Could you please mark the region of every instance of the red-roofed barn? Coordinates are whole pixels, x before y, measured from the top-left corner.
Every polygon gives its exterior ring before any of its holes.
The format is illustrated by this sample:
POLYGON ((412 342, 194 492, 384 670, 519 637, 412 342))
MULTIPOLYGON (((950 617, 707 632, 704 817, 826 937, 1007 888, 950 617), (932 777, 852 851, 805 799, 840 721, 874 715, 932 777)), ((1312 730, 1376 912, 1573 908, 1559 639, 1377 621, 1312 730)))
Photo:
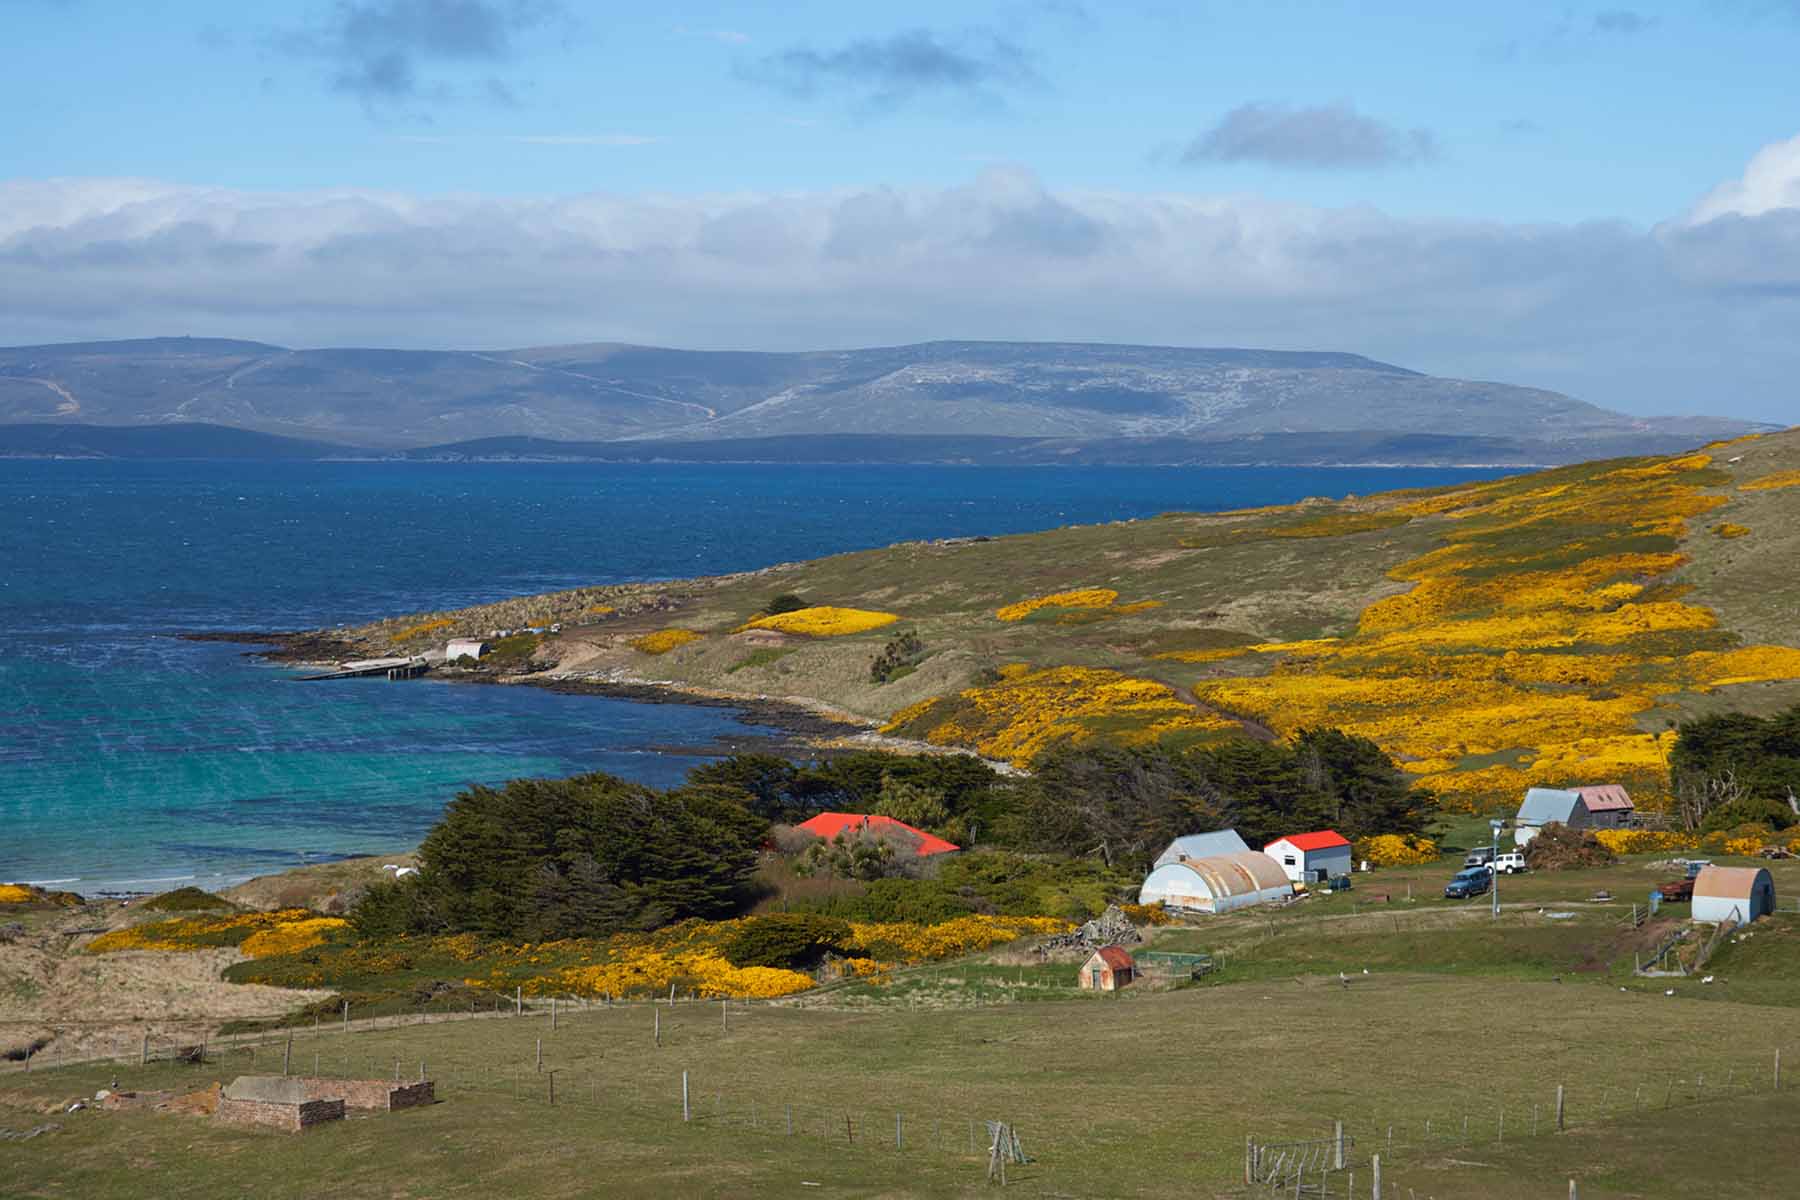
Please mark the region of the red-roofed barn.
POLYGON ((1285 836, 1266 845, 1264 852, 1281 866, 1290 881, 1301 883, 1321 883, 1350 873, 1352 853, 1350 842, 1334 831, 1325 830, 1285 836))
POLYGON ((796 827, 829 842, 842 835, 852 839, 862 834, 879 839, 890 839, 897 845, 916 845, 915 853, 920 857, 958 851, 960 847, 945 840, 884 815, 834 812, 821 812, 796 827))
POLYGON ((1081 966, 1078 983, 1083 989, 1111 991, 1130 983, 1135 975, 1135 964, 1131 955, 1120 946, 1106 946, 1095 951, 1081 966))

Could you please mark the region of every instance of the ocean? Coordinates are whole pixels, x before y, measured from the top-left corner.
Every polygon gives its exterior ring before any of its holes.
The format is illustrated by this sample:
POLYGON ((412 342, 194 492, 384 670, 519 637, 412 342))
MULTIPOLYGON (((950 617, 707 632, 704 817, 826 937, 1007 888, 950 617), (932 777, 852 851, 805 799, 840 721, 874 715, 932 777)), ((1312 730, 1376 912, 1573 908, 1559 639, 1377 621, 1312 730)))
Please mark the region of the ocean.
POLYGON ((190 883, 211 887, 300 864, 412 847, 459 789, 520 776, 602 770, 656 785, 673 784, 724 744, 766 732, 725 709, 431 682, 297 685, 293 671, 257 662, 236 645, 180 640, 180 632, 304 629, 580 585, 712 574, 920 538, 1017 532, 1184 510, 1214 510, 1491 477, 1500 472, 1417 468, 980 468, 865 466, 126 462, 0 460, 0 880, 43 882, 77 891, 155 891, 190 883))

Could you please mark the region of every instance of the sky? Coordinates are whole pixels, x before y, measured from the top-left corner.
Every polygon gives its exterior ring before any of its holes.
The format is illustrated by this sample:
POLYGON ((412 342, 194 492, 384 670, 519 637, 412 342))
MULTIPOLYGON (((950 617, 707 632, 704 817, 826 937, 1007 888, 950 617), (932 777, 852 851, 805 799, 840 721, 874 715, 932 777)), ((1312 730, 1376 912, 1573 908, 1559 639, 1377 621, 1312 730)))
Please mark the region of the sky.
POLYGON ((580 4, 574 0, 348 0, 250 5, 194 0, 0 0, 0 345, 176 334, 245 337, 282 344, 484 348, 598 341, 770 350, 838 348, 946 338, 1068 340, 1352 351, 1434 373, 1547 387, 1635 414, 1692 412, 1800 422, 1800 0, 1694 0, 1682 4, 1188 3, 1007 0, 997 3, 580 4))

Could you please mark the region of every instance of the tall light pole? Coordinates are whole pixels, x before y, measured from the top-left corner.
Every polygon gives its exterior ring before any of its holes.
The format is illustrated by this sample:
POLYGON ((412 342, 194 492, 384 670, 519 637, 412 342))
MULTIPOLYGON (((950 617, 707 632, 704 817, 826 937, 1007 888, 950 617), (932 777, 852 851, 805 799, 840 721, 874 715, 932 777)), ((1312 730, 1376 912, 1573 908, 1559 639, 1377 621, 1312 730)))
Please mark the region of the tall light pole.
POLYGON ((1498 882, 1500 875, 1498 868, 1498 835, 1505 821, 1498 818, 1490 818, 1491 835, 1491 855, 1490 859, 1492 915, 1496 921, 1501 913, 1498 895, 1498 882))

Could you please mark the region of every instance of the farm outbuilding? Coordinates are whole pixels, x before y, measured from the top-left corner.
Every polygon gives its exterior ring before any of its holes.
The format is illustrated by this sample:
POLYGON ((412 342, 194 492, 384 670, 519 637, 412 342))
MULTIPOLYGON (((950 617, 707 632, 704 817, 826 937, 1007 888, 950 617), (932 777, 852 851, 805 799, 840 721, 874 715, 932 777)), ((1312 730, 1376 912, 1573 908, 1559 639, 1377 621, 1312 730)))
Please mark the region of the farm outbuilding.
POLYGON ((1263 852, 1245 851, 1177 861, 1153 868, 1140 887, 1139 904, 1161 904, 1172 909, 1209 913, 1221 913, 1252 905, 1289 899, 1293 894, 1293 886, 1280 865, 1263 852))
POLYGON ((1113 991, 1130 983, 1135 976, 1135 964, 1131 955, 1119 946, 1107 946, 1096 950, 1082 965, 1078 981, 1081 988, 1090 990, 1113 991))
POLYGON ((1160 867, 1187 859, 1196 859, 1227 854, 1249 852, 1249 847, 1234 829, 1187 835, 1174 839, 1154 862, 1152 867, 1160 867))
POLYGON ((1625 788, 1617 784, 1602 784, 1562 789, 1533 787, 1528 790, 1515 818, 1515 844, 1522 847, 1531 841, 1546 824, 1560 823, 1572 829, 1622 828, 1629 825, 1635 811, 1634 804, 1625 788))
POLYGON ((1350 842, 1334 831, 1325 830, 1285 836, 1270 843, 1264 848, 1264 853, 1281 866, 1288 879, 1297 883, 1322 883, 1336 877, 1350 875, 1352 868, 1352 848, 1350 842))
POLYGON ((1747 924, 1774 911, 1775 895, 1771 874, 1767 869, 1758 867, 1723 867, 1710 865, 1702 869, 1694 881, 1691 916, 1696 922, 1719 923, 1730 921, 1747 924))
POLYGON ((447 644, 445 653, 446 661, 452 663, 462 657, 478 660, 488 653, 488 643, 478 639, 452 639, 447 644))

